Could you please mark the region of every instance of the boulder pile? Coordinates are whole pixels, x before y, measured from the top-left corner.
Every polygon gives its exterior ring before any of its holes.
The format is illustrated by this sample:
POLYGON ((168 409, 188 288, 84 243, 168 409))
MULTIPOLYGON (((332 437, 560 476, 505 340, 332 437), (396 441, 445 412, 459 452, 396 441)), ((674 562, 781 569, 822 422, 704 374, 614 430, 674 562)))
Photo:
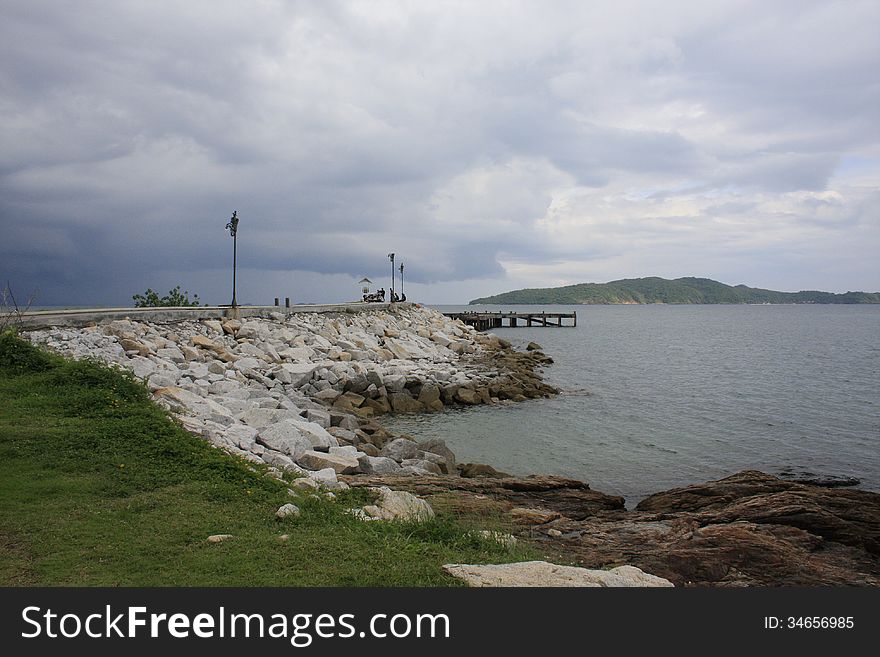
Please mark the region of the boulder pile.
POLYGON ((217 447, 283 472, 308 477, 325 488, 341 488, 338 474, 456 474, 456 458, 441 440, 417 442, 407 437, 392 437, 372 418, 387 413, 434 412, 451 405, 510 403, 557 392, 542 382, 535 369, 549 360, 539 351, 517 352, 505 341, 423 307, 407 306, 346 313, 270 313, 265 317, 159 323, 119 320, 84 328, 55 328, 29 332, 30 340, 72 357, 90 357, 127 368, 148 385, 156 401, 172 412, 185 428, 204 437, 217 447))

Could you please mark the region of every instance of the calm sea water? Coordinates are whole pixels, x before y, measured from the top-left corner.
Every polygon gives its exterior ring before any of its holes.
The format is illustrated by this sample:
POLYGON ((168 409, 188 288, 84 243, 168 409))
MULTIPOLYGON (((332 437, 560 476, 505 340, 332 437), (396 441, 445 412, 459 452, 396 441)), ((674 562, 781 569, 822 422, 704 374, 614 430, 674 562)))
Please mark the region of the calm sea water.
MULTIPOLYGON (((556 362, 545 370, 546 380, 564 390, 558 397, 512 405, 448 410, 438 414, 394 417, 385 422, 389 427, 415 436, 444 438, 461 461, 484 462, 514 474, 547 473, 566 475, 587 481, 595 489, 624 496, 629 506, 650 493, 720 477, 751 467, 767 472, 858 477, 862 488, 880 491, 880 306, 651 306, 552 306, 470 307, 466 309, 578 311, 578 328, 505 328, 492 331, 519 346, 536 340, 556 362)), ((447 312, 465 307, 437 306, 447 312)))

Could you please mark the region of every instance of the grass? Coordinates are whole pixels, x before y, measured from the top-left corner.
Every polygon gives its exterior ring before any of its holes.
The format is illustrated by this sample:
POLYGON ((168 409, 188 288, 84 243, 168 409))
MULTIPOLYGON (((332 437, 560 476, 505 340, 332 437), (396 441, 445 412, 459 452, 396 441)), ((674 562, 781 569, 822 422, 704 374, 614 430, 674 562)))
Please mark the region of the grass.
POLYGON ((470 534, 474 528, 503 529, 500 517, 465 517, 441 510, 435 519, 424 523, 361 522, 344 511, 365 502, 366 491, 353 489, 338 495, 336 501, 289 495, 286 486, 185 431, 151 400, 146 388, 126 372, 89 361, 72 361, 44 352, 9 332, 0 334, 0 585, 123 586, 436 586, 457 585, 440 567, 445 563, 498 563, 533 558, 528 548, 509 549, 470 534), (278 522, 273 514, 280 505, 292 501, 302 509, 301 517, 278 522), (205 541, 210 534, 233 534, 233 540, 215 544, 205 541))

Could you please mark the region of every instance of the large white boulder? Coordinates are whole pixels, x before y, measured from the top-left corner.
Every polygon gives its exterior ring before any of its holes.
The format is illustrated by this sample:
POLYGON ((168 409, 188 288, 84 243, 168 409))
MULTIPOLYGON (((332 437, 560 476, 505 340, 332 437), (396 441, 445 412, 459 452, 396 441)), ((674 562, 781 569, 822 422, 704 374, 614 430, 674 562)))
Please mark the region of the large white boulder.
POLYGON ((257 442, 273 450, 289 455, 293 460, 297 460, 307 451, 312 449, 312 444, 299 430, 297 423, 290 419, 284 419, 261 429, 255 438, 257 442))
POLYGON ((370 518, 378 520, 399 521, 424 521, 434 517, 434 511, 426 501, 410 493, 403 491, 396 491, 384 486, 369 489, 378 495, 376 502, 372 505, 363 506, 363 512, 370 518))
POLYGON ((636 567, 626 565, 607 570, 596 570, 570 566, 564 566, 541 561, 493 565, 448 564, 442 567, 445 571, 473 587, 672 587, 672 583, 663 578, 648 574, 636 567))

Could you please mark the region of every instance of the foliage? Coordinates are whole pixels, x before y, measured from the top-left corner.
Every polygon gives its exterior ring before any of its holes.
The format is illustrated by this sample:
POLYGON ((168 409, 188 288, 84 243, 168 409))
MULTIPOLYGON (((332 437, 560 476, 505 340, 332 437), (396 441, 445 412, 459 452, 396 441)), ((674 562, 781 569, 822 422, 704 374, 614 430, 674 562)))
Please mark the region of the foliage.
POLYGON ((136 294, 132 297, 135 303, 135 307, 195 307, 200 305, 199 295, 194 294, 192 300, 190 300, 188 291, 181 292, 179 285, 174 288, 165 296, 159 297, 158 293, 148 288, 144 294, 136 294))
POLYGON ((0 369, 14 373, 29 373, 45 371, 57 365, 61 360, 36 347, 18 337, 13 330, 7 329, 0 332, 0 369))
POLYGON ((509 549, 474 535, 472 528, 506 529, 501 522, 441 512, 426 524, 361 522, 347 510, 364 504, 368 493, 360 488, 338 493, 335 502, 303 492, 291 497, 286 484, 267 476, 260 467, 215 449, 202 439, 187 432, 150 400, 149 391, 126 371, 109 368, 93 361, 72 361, 43 352, 9 332, 0 337, 0 585, 131 586, 411 586, 458 585, 439 567, 445 563, 495 563, 536 558, 528 548, 509 549), (294 502, 302 511, 300 518, 276 521, 274 511, 286 502, 294 502), (208 535, 231 533, 234 539, 217 545, 205 542, 208 535))
POLYGON ((880 303, 880 293, 850 292, 843 294, 814 291, 805 291, 790 293, 748 287, 743 285, 731 286, 710 279, 689 277, 670 280, 657 277, 635 279, 624 279, 602 284, 586 283, 555 288, 521 289, 489 297, 472 300, 470 304, 626 304, 631 303, 708 304, 793 304, 814 303, 829 304, 880 303))

